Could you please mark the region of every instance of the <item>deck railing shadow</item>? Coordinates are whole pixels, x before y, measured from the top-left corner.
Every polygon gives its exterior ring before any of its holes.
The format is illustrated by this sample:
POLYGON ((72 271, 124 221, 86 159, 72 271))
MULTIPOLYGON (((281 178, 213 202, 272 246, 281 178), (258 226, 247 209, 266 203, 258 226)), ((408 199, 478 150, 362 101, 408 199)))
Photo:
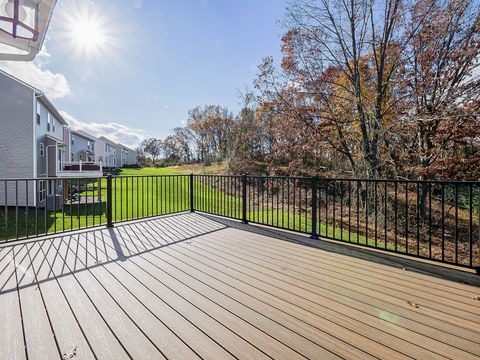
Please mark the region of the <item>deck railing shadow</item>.
POLYGON ((101 266, 105 266, 112 263, 128 261, 129 258, 143 254, 225 229, 225 225, 213 221, 208 225, 198 226, 198 217, 184 214, 176 214, 118 225, 113 228, 86 230, 61 236, 57 236, 10 244, 4 244, 0 249, 0 295, 33 286, 42 286, 43 283, 84 271, 89 271, 101 266))
POLYGON ((348 243, 344 243, 322 239, 321 241, 312 239, 305 235, 288 231, 276 229, 270 227, 252 224, 245 224, 239 221, 202 213, 198 215, 210 221, 214 221, 224 226, 241 230, 300 245, 320 249, 323 251, 350 256, 379 264, 387 265, 391 267, 404 269, 407 271, 417 272, 456 282, 467 283, 471 285, 480 287, 480 277, 472 271, 455 269, 451 267, 447 267, 443 264, 437 264, 432 262, 419 260, 388 253, 372 248, 371 249, 348 243))

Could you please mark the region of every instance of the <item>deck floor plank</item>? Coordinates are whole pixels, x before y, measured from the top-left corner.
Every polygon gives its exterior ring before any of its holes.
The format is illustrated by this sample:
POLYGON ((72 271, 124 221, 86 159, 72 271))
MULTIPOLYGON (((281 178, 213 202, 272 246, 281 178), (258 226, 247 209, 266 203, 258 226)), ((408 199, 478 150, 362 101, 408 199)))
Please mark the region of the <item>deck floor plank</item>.
MULTIPOLYGON (((154 311, 151 311, 147 305, 141 302, 139 298, 126 286, 111 274, 109 270, 112 264, 102 264, 98 266, 87 269, 107 291, 115 298, 119 305, 133 320, 157 346, 167 358, 179 357, 183 359, 199 359, 199 356, 191 349, 164 324, 154 311)), ((88 263, 83 263, 83 254, 87 253, 87 262, 92 265, 98 263, 98 253, 103 255, 102 250, 97 253, 92 245, 96 244, 87 236, 84 241, 80 242, 79 251, 77 255, 84 266, 87 267, 88 263)))
MULTIPOLYGON (((170 256, 168 260, 170 262, 194 266, 191 271, 197 273, 196 277, 202 277, 197 274, 201 271, 206 282, 215 283, 219 281, 232 286, 230 292, 232 297, 239 299, 246 298, 245 303, 253 302, 256 309, 265 314, 282 312, 317 327, 316 333, 320 333, 316 318, 320 315, 345 327, 359 331, 364 335, 389 346, 397 346, 403 353, 418 354, 428 354, 427 350, 421 347, 426 343, 428 349, 433 352, 438 352, 444 344, 426 336, 422 336, 412 331, 391 323, 387 323, 377 316, 379 312, 375 310, 374 315, 370 316, 353 308, 343 307, 336 302, 327 298, 321 298, 321 305, 305 306, 299 297, 286 295, 278 291, 271 290, 264 284, 258 284, 252 279, 248 282, 244 282, 233 276, 229 276, 219 267, 208 267, 204 261, 200 262, 191 257, 185 256, 181 250, 170 249, 161 253, 170 256), (350 317, 343 317, 342 313, 350 313, 350 317), (269 304, 267 308, 264 303, 269 304)), ((466 343, 474 349, 476 344, 466 343)), ((451 343, 458 342, 458 338, 454 338, 451 343)), ((224 292, 230 289, 222 287, 224 292)), ((292 325, 292 320, 288 320, 288 324, 292 325)), ((229 265, 224 263, 224 267, 229 265)))
MULTIPOLYGON (((131 357, 145 359, 160 359, 165 358, 163 355, 138 328, 133 321, 120 307, 114 299, 88 270, 86 271, 79 271, 73 274, 87 296, 95 306, 97 310, 122 345, 131 357)), ((78 245, 74 250, 70 247, 64 258, 70 271, 83 267, 82 262, 87 258, 87 254, 83 250, 82 243, 86 243, 86 239, 83 235, 75 239, 78 245)), ((62 241, 65 245, 65 240, 62 241)), ((54 246, 59 246, 55 243, 54 246)))
MULTIPOLYGON (((194 245, 207 251, 213 256, 223 259, 231 259, 233 262, 248 268, 261 275, 292 284, 301 284, 301 288, 317 295, 324 284, 329 283, 338 288, 340 292, 350 292, 357 293, 376 298, 382 301, 386 301, 390 303, 405 306, 409 306, 407 301, 419 302, 415 297, 409 298, 398 292, 385 292, 380 285, 374 286, 368 285, 365 281, 357 280, 354 281, 344 276, 339 276, 330 271, 326 270, 327 274, 319 275, 315 278, 311 276, 297 273, 285 266, 272 265, 265 261, 259 260, 256 252, 251 252, 251 256, 243 254, 241 249, 233 249, 229 244, 219 245, 211 243, 207 245, 198 242, 194 245)), ((474 320, 469 320, 470 312, 454 309, 442 304, 430 303, 424 304, 420 308, 419 312, 426 314, 441 321, 447 322, 453 325, 457 325, 476 332, 480 330, 480 325, 474 320)), ((473 319, 477 316, 472 315, 473 319)), ((353 294, 352 298, 356 298, 353 294)))
MULTIPOLYGON (((312 342, 306 341, 291 331, 264 316, 259 312, 255 312, 241 303, 225 297, 222 292, 203 285, 196 279, 196 275, 187 276, 176 268, 163 261, 153 252, 140 255, 140 256, 134 260, 145 269, 166 281, 169 286, 182 290, 183 296, 193 299, 198 299, 195 303, 210 313, 218 320, 223 319, 223 323, 229 327, 233 324, 238 328, 239 319, 243 319, 250 327, 244 323, 241 329, 236 329, 237 333, 247 336, 259 347, 265 351, 270 352, 272 357, 279 358, 283 357, 292 358, 297 355, 290 350, 296 347, 304 356, 312 358, 323 356, 333 356, 335 355, 312 342), (218 314, 220 308, 236 316, 236 319, 225 322, 225 318, 218 314), (267 336, 269 334, 275 334, 275 337, 267 336), (285 348, 284 344, 290 348, 285 348)), ((316 330, 310 328, 304 332, 316 330)), ((163 253, 158 250, 154 252, 163 253)))
MULTIPOLYGON (((365 273, 356 273, 357 263, 353 262, 351 267, 352 271, 336 267, 334 262, 318 262, 312 266, 305 262, 294 259, 287 253, 283 253, 276 257, 271 255, 278 254, 263 246, 259 246, 249 241, 241 241, 244 236, 240 233, 231 231, 228 235, 230 241, 226 244, 222 243, 221 246, 235 251, 239 251, 248 257, 253 256, 257 259, 265 263, 281 268, 286 267, 297 275, 303 277, 307 277, 313 280, 318 279, 323 275, 340 280, 347 281, 352 281, 367 288, 380 293, 387 293, 398 298, 405 298, 405 295, 413 299, 417 299, 416 303, 425 303, 432 308, 442 311, 446 309, 458 311, 464 316, 466 311, 470 321, 478 322, 480 319, 480 304, 475 303, 472 297, 468 298, 461 296, 455 296, 451 299, 446 296, 445 291, 431 289, 427 292, 408 285, 408 280, 401 284, 397 284, 391 281, 385 282, 385 279, 374 276, 365 277, 365 273)), ((222 242, 222 238, 216 237, 212 238, 222 242)))
MULTIPOLYGON (((65 239, 59 238, 54 238, 52 249, 48 252, 47 257, 51 266, 53 275, 58 279, 59 284, 62 288, 71 305, 73 312, 84 330, 87 337, 97 358, 104 359, 112 358, 119 359, 128 359, 129 357, 119 342, 98 312, 95 307, 71 272, 67 264, 66 258, 69 256, 70 248, 76 249, 77 243, 73 236, 66 236, 65 239)), ((81 269, 76 270, 81 272, 81 269)))
POLYGON ((26 344, 28 359, 51 359, 60 358, 61 354, 57 346, 53 331, 50 323, 49 316, 43 302, 42 295, 43 290, 38 285, 34 270, 32 266, 32 259, 41 255, 39 249, 34 252, 29 250, 27 244, 22 244, 13 247, 19 291, 19 295, 21 304, 26 344))
POLYGON ((26 245, 30 253, 38 253, 32 263, 38 282, 38 286, 41 290, 44 298, 46 308, 48 309, 53 329, 62 355, 71 355, 75 354, 75 359, 94 359, 95 357, 81 329, 74 316, 63 292, 57 281, 51 279, 52 275, 50 265, 45 255, 50 251, 54 250, 52 241, 40 244, 35 242, 26 245))
POLYGON ((23 330, 22 324, 20 307, 18 298, 17 285, 15 274, 13 247, 0 248, 0 340, 0 359, 26 359, 23 330))
MULTIPOLYGON (((223 359, 234 358, 231 354, 226 351, 195 324, 188 315, 178 311, 174 305, 166 301, 163 296, 163 291, 157 291, 157 287, 153 286, 149 286, 142 280, 143 276, 138 276, 135 271, 131 271, 125 268, 121 262, 115 262, 106 268, 111 275, 117 280, 129 288, 140 300, 143 303, 168 325, 177 335, 197 353, 204 358, 214 358, 223 359)), ((106 241, 104 246, 99 247, 99 252, 103 252, 109 261, 115 257, 116 251, 106 241)), ((90 242, 92 241, 89 236, 90 242)))
MULTIPOLYGON (((178 288, 172 286, 161 276, 157 276, 141 266, 137 261, 136 257, 131 257, 129 261, 116 263, 133 275, 149 288, 158 294, 177 311, 189 319, 200 329, 227 349, 235 356, 240 358, 245 357, 247 353, 249 358, 268 358, 268 355, 262 350, 256 347, 223 324, 219 319, 217 319, 197 304, 197 299, 184 296, 178 288)), ((216 311, 215 307, 211 307, 209 311, 216 311)), ((127 245, 131 248, 135 246, 130 243, 127 245)), ((123 240, 118 243, 124 244, 123 240)), ((124 250, 125 253, 130 250, 124 250)))

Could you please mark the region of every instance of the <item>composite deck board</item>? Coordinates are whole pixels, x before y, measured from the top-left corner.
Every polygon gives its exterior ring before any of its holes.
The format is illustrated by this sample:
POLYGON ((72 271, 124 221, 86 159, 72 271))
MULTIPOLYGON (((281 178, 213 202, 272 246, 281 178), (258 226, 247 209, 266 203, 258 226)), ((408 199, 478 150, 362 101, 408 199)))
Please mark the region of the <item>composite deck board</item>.
POLYGON ((343 274, 324 268, 319 272, 313 273, 307 270, 296 270, 283 261, 272 260, 271 257, 250 249, 241 249, 237 246, 227 244, 223 244, 218 248, 210 242, 204 246, 208 246, 213 251, 218 250, 225 254, 239 256, 243 256, 249 263, 260 264, 267 269, 272 270, 278 269, 283 276, 293 281, 303 279, 305 286, 311 289, 318 287, 320 283, 329 279, 334 281, 342 286, 366 293, 374 293, 383 299, 388 299, 393 302, 400 301, 407 306, 407 301, 413 301, 421 305, 421 308, 427 312, 434 313, 445 320, 475 330, 480 330, 480 325, 477 314, 480 309, 468 304, 462 304, 463 310, 456 307, 460 304, 453 303, 451 306, 439 303, 441 296, 420 297, 418 291, 406 292, 391 289, 388 285, 373 284, 368 281, 343 274))
MULTIPOLYGON (((199 301, 200 294, 189 297, 184 293, 180 283, 173 285, 166 275, 161 276, 151 272, 151 269, 143 267, 139 262, 136 256, 121 265, 148 287, 158 293, 179 312, 186 315, 190 319, 201 329, 213 339, 220 343, 235 356, 241 358, 268 358, 267 352, 254 343, 240 336, 245 335, 253 339, 256 335, 259 343, 266 346, 268 352, 268 342, 262 340, 260 331, 251 331, 250 334, 240 334, 240 331, 235 331, 222 323, 222 320, 241 328, 241 330, 247 330, 241 319, 233 321, 226 312, 222 312, 217 308, 203 301, 199 301)), ((273 350, 278 351, 277 357, 287 358, 293 354, 279 346, 273 350), (283 353, 278 350, 283 350, 283 353)))
MULTIPOLYGON (((189 311, 185 314, 177 310, 173 303, 166 302, 164 289, 155 285, 151 286, 149 282, 144 282, 144 274, 137 275, 137 266, 132 270, 123 266, 122 262, 116 262, 106 267, 111 275, 124 284, 145 304, 152 310, 187 344, 197 353, 204 358, 223 358, 221 359, 234 358, 221 345, 217 343, 198 327, 189 315, 189 311)), ((106 245, 104 250, 108 260, 115 259, 116 252, 113 246, 106 245)))
MULTIPOLYGON (((323 306, 301 306, 301 299, 294 296, 286 296, 275 290, 268 292, 262 283, 257 288, 254 281, 243 282, 221 272, 221 267, 218 271, 213 267, 209 267, 199 262, 197 263, 191 258, 185 257, 184 263, 195 267, 190 271, 198 273, 202 271, 206 281, 214 282, 221 281, 225 284, 231 284, 232 288, 223 288, 223 292, 230 290, 231 296, 237 299, 246 298, 245 303, 253 302, 256 309, 264 314, 279 313, 288 318, 287 322, 291 327, 296 323, 287 317, 292 317, 314 326, 318 325, 315 320, 320 315, 345 326, 360 331, 365 335, 391 346, 396 343, 403 352, 418 354, 426 353, 420 346, 412 346, 411 341, 417 340, 420 345, 426 343, 430 350, 435 352, 442 349, 442 344, 434 339, 420 336, 397 325, 385 322, 378 317, 378 310, 373 317, 351 308, 346 310, 351 312, 351 317, 342 317, 342 307, 335 302, 325 298, 321 300, 323 306), (405 339, 407 343, 388 336, 389 333, 405 339), (215 275, 213 280, 209 275, 215 275), (266 308, 265 304, 271 306, 266 308)), ((167 260, 175 263, 182 262, 183 252, 175 250, 167 254, 178 261, 167 260)), ((321 328, 317 327, 315 334, 319 334, 321 328)), ((472 345, 466 342, 466 346, 472 345)), ((195 275, 200 278, 200 275, 195 275)))
MULTIPOLYGON (((75 271, 73 275, 103 318, 117 338, 131 357, 135 358, 150 359, 160 359, 165 358, 161 352, 154 346, 150 340, 135 324, 128 314, 123 311, 116 301, 97 280, 90 271, 77 271, 79 268, 83 267, 83 261, 87 258, 87 253, 83 250, 82 243, 86 242, 83 236, 76 237, 77 245, 76 249, 69 248, 67 252, 61 254, 70 271, 75 271)), ((59 250, 61 245, 53 244, 59 250)), ((65 245, 65 240, 61 242, 65 245)))
MULTIPOLYGON (((451 337, 444 337, 444 332, 441 332, 439 340, 445 339, 446 340, 454 340, 451 345, 456 345, 461 348, 473 346, 478 346, 480 339, 476 339, 476 343, 461 341, 464 339, 451 339, 451 337)), ((412 335, 410 334, 405 334, 403 330, 409 328, 408 322, 409 323, 408 319, 404 317, 400 318, 396 318, 396 325, 402 325, 402 330, 400 335, 405 335, 409 337, 412 335)), ((279 257, 275 257, 279 259, 283 257, 287 258, 291 256, 289 252, 285 252, 279 257)), ((439 335, 430 329, 428 335, 432 337, 434 336, 439 337, 439 335)), ((383 322, 383 320, 378 318, 378 313, 376 310, 373 314, 375 319, 377 319, 383 322)), ((322 303, 327 304, 329 303, 328 299, 322 297, 322 303)), ((294 268, 296 264, 289 262, 288 268, 294 268)), ((472 338, 474 338, 478 335, 476 333, 472 333, 472 338)), ((245 239, 245 241, 242 241, 242 244, 250 241, 245 239)), ((416 326, 423 325, 420 323, 416 322, 416 326)), ((230 236, 229 239, 233 241, 234 237, 230 236)), ((338 305, 338 300, 332 303, 338 305)), ((388 325, 387 331, 392 328, 388 325)), ((265 251, 257 252, 257 253, 261 254, 265 251)), ((469 299, 473 299, 471 296, 469 299)), ((267 249, 270 251, 272 249, 267 249)), ((438 344, 433 344, 436 346, 438 344)), ((426 330, 429 330, 427 327, 426 330)), ((479 300, 472 300, 475 301, 479 300)))
MULTIPOLYGON (((164 353, 165 357, 170 358, 177 356, 183 359, 199 359, 198 355, 184 343, 180 337, 176 336, 174 332, 165 325, 155 311, 149 309, 157 306, 147 306, 152 303, 151 301, 147 304, 143 303, 133 290, 113 276, 108 268, 115 264, 95 266, 93 265, 98 264, 98 256, 103 250, 97 253, 92 245, 91 239, 87 237, 85 241, 81 241, 78 254, 81 259, 83 254, 87 254, 87 263, 82 263, 85 267, 92 266, 88 270, 116 300, 122 308, 156 345, 164 353)), ((145 292, 144 288, 139 292, 145 292)))
MULTIPOLYGON (((196 291, 195 297, 200 298, 199 305, 205 300, 236 315, 239 319, 243 319, 253 326, 267 334, 275 334, 278 340, 290 347, 300 349, 299 352, 308 357, 313 358, 321 356, 333 356, 333 353, 329 353, 312 341, 305 341, 306 338, 299 335, 278 323, 269 319, 261 313, 235 300, 231 297, 229 298, 223 294, 222 289, 218 290, 211 287, 206 286, 199 281, 194 271, 190 273, 195 275, 190 275, 180 269, 170 265, 168 262, 162 260, 160 256, 163 252, 159 251, 156 251, 139 256, 142 268, 149 269, 151 273, 158 273, 162 279, 166 279, 171 278, 181 282, 188 291, 196 291)), ((271 337, 266 339, 266 345, 262 347, 265 351, 269 347, 273 349, 279 348, 285 354, 271 354, 274 358, 284 357, 292 358, 297 354, 292 354, 290 350, 280 346, 275 338, 271 337)), ((314 332, 315 335, 315 329, 306 326, 305 333, 314 332)), ((253 329, 249 329, 255 336, 259 333, 253 329)), ((220 316, 214 316, 219 320, 220 316)))
MULTIPOLYGON (((415 298, 405 298, 403 293, 391 291, 387 292, 379 285, 372 285, 367 283, 367 281, 349 279, 348 277, 336 274, 333 271, 325 270, 325 274, 320 275, 315 278, 309 275, 301 274, 288 269, 288 267, 280 267, 258 259, 255 252, 252 252, 250 256, 244 255, 241 258, 242 249, 237 249, 233 250, 228 244, 219 247, 218 245, 210 243, 206 245, 197 242, 194 244, 200 248, 208 250, 213 256, 223 259, 232 259, 233 262, 250 269, 259 274, 292 284, 299 283, 302 289, 307 290, 317 295, 325 282, 341 288, 340 291, 353 291, 361 294, 368 295, 395 304, 400 304, 408 306, 406 301, 415 301, 415 298)), ((476 316, 472 313, 454 308, 450 308, 442 304, 428 302, 422 306, 423 312, 444 321, 477 331, 479 330, 479 325, 476 321, 476 316), (469 320, 469 315, 475 319, 469 320)))
MULTIPOLYGON (((242 253, 250 256, 252 252, 256 255, 255 258, 270 264, 288 268, 300 276, 306 276, 314 278, 325 274, 340 280, 354 281, 376 291, 387 292, 400 298, 405 294, 417 300, 418 303, 426 303, 432 307, 438 305, 440 309, 445 309, 445 305, 451 311, 452 309, 469 312, 468 319, 478 322, 480 318, 480 305, 475 302, 472 297, 456 296, 452 299, 447 297, 444 291, 429 289, 425 291, 414 287, 410 287, 406 284, 397 284, 391 281, 385 283, 385 279, 379 278, 375 276, 365 277, 364 274, 355 272, 356 266, 350 270, 334 267, 334 263, 328 262, 323 266, 326 263, 317 262, 315 266, 309 267, 305 261, 300 262, 287 254, 282 254, 278 257, 272 257, 272 252, 267 248, 260 246, 248 241, 243 242, 238 235, 232 233, 231 240, 227 245, 229 249, 234 249, 239 252, 239 246, 247 251, 242 253)), ((222 239, 215 238, 221 241, 222 239)))
POLYGON ((306 268, 314 271, 318 271, 318 266, 328 266, 330 269, 333 265, 335 270, 349 275, 358 277, 367 276, 372 281, 378 281, 385 285, 385 278, 389 280, 386 286, 395 285, 401 286, 401 291, 407 291, 411 289, 421 290, 424 295, 440 295, 445 298, 452 300, 460 304, 465 304, 476 307, 476 312, 480 307, 480 302, 473 300, 475 288, 471 287, 471 291, 457 288, 453 290, 443 284, 438 284, 422 279, 415 279, 415 272, 410 272, 403 274, 407 269, 398 268, 390 272, 388 267, 376 267, 376 271, 372 271, 372 266, 364 261, 359 260, 353 267, 351 262, 346 262, 345 257, 341 257, 319 251, 310 250, 310 253, 299 252, 295 251, 295 245, 286 243, 278 245, 278 241, 272 243, 267 237, 257 237, 254 242, 248 237, 232 236, 232 244, 240 242, 244 245, 255 249, 259 249, 263 252, 268 252, 272 258, 287 263, 293 263, 301 269, 306 268))
MULTIPOLYGON (((77 249, 77 244, 72 236, 67 236, 65 240, 67 245, 62 238, 55 238, 51 247, 46 256, 52 269, 52 273, 56 278, 70 304, 71 308, 84 332, 96 357, 103 359, 113 358, 118 359, 129 359, 127 354, 91 301, 72 273, 68 268, 68 264, 65 260, 70 248, 77 249)), ((79 347, 78 352, 83 351, 79 347)), ((80 268, 76 271, 82 271, 80 268)))
POLYGON ((17 284, 15 273, 13 247, 0 248, 0 340, 0 359, 26 359, 26 354, 25 350, 20 307, 18 299, 17 284))
MULTIPOLYGON (((267 289, 271 295, 275 297, 289 300, 290 309, 290 313, 296 313, 294 308, 300 304, 303 308, 303 310, 310 310, 310 319, 312 318, 312 314, 322 315, 324 317, 330 315, 330 319, 348 325, 350 316, 355 315, 358 320, 359 316, 354 309, 346 309, 348 314, 350 315, 349 318, 341 318, 341 312, 334 313, 331 309, 335 310, 339 308, 339 306, 342 311, 342 307, 337 305, 333 300, 329 302, 323 298, 320 300, 321 304, 317 306, 303 302, 296 294, 302 294, 302 291, 298 291, 298 289, 294 289, 291 293, 286 295, 280 291, 270 286, 266 283, 261 283, 255 282, 255 280, 247 277, 244 282, 248 287, 251 283, 253 286, 258 285, 257 289, 267 289), (324 308, 330 304, 330 309, 324 308), (288 295, 294 295, 289 297, 288 295)), ((366 319, 364 317, 364 323, 369 325, 377 323, 385 326, 378 326, 380 331, 374 331, 370 330, 370 334, 365 331, 364 336, 374 336, 389 340, 382 331, 393 332, 395 325, 390 323, 386 323, 383 319, 379 318, 379 311, 375 310, 374 316, 366 319), (388 328, 394 326, 393 330, 388 328)), ((427 340, 427 343, 433 351, 437 351, 435 345, 440 345, 433 339, 424 338, 423 340, 427 340), (428 343, 429 339, 432 344, 428 343)), ((410 334, 404 334, 404 329, 398 327, 396 335, 403 335, 406 340, 410 341, 413 339, 408 336, 410 334)), ((357 330, 362 329, 362 323, 350 323, 350 327, 357 330)), ((230 269, 234 268, 229 264, 224 262, 217 268, 227 267, 230 269)), ((408 346, 406 347, 403 346, 399 348, 402 352, 408 350, 408 346)), ((458 339, 452 339, 452 344, 454 344, 458 339)), ((213 269, 206 269, 206 271, 211 273, 213 269)), ((424 341, 417 342, 423 346, 424 341)), ((186 259, 192 262, 192 257, 186 259)), ((384 342, 386 345, 392 343, 390 342, 384 342)), ((466 345, 476 346, 468 343, 466 345)), ((169 250, 177 252, 177 250, 169 250)))
POLYGON ((41 256, 39 248, 35 253, 30 253, 27 244, 22 244, 13 247, 16 269, 15 269, 18 282, 20 302, 22 308, 22 312, 27 353, 28 359, 35 359, 60 358, 61 354, 57 346, 52 328, 50 324, 49 315, 47 312, 42 299, 43 289, 38 286, 34 271, 32 267, 32 258, 41 256))
POLYGON ((83 231, 66 235, 0 245, 0 358, 60 358, 72 355, 80 359, 149 359, 225 359, 229 358, 256 359, 272 358, 349 359, 475 359, 480 357, 480 303, 476 298, 480 293, 480 281, 474 275, 445 267, 432 265, 325 241, 314 241, 302 236, 193 213, 168 216, 118 225, 114 228, 83 231), (414 301, 419 307, 411 307, 406 301, 414 301))
POLYGON ((26 245, 30 253, 39 253, 32 262, 32 268, 36 275, 38 282, 38 288, 41 289, 45 304, 49 314, 53 330, 59 346, 62 356, 67 356, 75 353, 75 359, 94 359, 95 357, 72 311, 60 286, 57 281, 47 281, 51 276, 51 270, 50 265, 45 255, 49 252, 53 245, 51 241, 40 243, 33 242, 26 245))

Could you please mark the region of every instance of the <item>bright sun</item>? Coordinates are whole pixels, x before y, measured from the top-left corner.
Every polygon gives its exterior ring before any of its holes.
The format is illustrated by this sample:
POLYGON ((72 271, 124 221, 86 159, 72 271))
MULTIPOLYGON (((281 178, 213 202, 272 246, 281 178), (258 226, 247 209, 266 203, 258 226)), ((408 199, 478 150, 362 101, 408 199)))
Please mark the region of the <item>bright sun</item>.
POLYGON ((87 58, 94 58, 98 60, 105 59, 105 57, 117 44, 116 38, 112 23, 106 15, 107 11, 103 11, 99 7, 87 4, 83 2, 74 2, 74 6, 62 8, 61 15, 61 38, 67 48, 69 48, 71 54, 76 58, 80 60, 87 58))
POLYGON ((107 41, 105 33, 105 30, 102 25, 101 22, 96 19, 89 17, 83 17, 85 18, 75 19, 71 26, 71 35, 76 47, 88 53, 95 52, 101 50, 105 45, 107 41))

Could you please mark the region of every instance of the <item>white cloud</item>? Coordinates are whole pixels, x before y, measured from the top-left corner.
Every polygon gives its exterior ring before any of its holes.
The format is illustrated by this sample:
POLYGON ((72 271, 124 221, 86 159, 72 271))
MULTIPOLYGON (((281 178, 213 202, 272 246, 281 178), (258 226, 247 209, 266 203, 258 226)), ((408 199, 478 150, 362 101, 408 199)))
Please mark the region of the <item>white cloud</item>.
POLYGON ((97 137, 104 136, 115 142, 121 143, 127 146, 135 148, 142 140, 148 137, 146 133, 138 129, 128 127, 124 125, 112 122, 107 123, 85 122, 81 121, 64 111, 60 111, 61 114, 74 130, 82 130, 91 134, 97 137))
POLYGON ((70 94, 70 86, 65 76, 61 73, 56 73, 44 68, 45 65, 49 63, 49 59, 51 56, 48 52, 45 45, 33 62, 11 61, 0 61, 0 68, 8 73, 33 86, 41 90, 51 99, 61 98, 70 94))

